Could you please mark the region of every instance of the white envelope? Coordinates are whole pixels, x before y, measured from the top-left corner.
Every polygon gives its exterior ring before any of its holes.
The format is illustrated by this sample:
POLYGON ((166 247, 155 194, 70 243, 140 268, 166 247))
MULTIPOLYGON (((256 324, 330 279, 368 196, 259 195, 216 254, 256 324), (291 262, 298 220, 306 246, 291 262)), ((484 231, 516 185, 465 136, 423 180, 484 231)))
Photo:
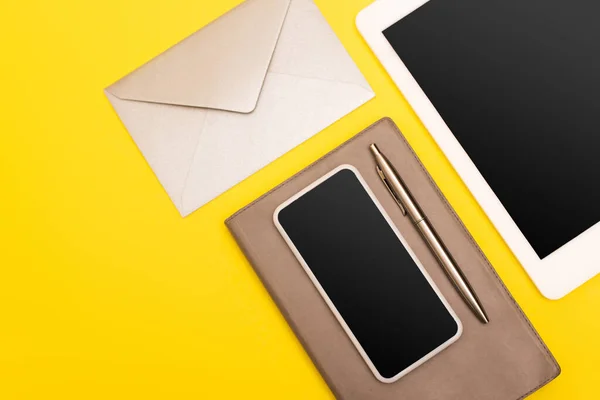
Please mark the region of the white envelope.
POLYGON ((180 213, 186 216, 372 98, 374 93, 317 8, 311 0, 249 0, 106 89, 106 95, 180 213))

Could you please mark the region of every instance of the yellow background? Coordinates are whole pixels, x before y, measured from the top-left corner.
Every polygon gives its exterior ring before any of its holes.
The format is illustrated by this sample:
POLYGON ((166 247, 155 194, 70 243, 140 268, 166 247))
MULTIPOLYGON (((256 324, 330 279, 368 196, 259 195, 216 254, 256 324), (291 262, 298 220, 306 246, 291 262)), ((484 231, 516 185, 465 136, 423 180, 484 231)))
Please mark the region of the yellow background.
POLYGON ((328 399, 332 396, 222 223, 228 216, 382 116, 391 116, 396 121, 563 367, 563 375, 531 398, 538 400, 600 399, 598 368, 600 364, 600 278, 595 279, 561 301, 552 302, 542 298, 358 34, 353 19, 371 0, 320 0, 316 2, 373 87, 377 98, 184 220, 178 214, 103 95, 103 88, 236 5, 240 0, 202 0, 4 1, 0 13, 0 272, 0 399, 328 399))

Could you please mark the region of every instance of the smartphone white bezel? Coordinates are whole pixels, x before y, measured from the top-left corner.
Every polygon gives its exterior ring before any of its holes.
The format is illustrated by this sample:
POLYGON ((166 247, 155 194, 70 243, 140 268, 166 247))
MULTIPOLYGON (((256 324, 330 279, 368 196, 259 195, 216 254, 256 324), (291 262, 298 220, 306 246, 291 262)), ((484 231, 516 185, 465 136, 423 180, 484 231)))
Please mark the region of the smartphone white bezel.
POLYGON ((437 111, 433 105, 385 37, 382 32, 430 0, 379 0, 360 12, 356 21, 359 31, 423 123, 433 137, 489 218, 543 295, 550 299, 559 299, 596 275, 600 272, 600 251, 598 247, 600 240, 600 223, 598 223, 545 258, 541 260, 523 234, 437 111))
POLYGON ((357 169, 351 165, 345 164, 339 166, 293 196, 280 205, 273 214, 273 220, 278 230, 330 309, 376 378, 383 383, 393 383, 427 361, 458 340, 462 334, 463 328, 462 324, 458 317, 407 243, 371 190, 357 169), (348 170, 353 172, 372 200, 418 267, 457 324, 457 331, 454 336, 410 366, 391 378, 385 378, 380 374, 359 342, 311 270, 280 223, 278 218, 281 211, 328 179, 342 170, 348 170))

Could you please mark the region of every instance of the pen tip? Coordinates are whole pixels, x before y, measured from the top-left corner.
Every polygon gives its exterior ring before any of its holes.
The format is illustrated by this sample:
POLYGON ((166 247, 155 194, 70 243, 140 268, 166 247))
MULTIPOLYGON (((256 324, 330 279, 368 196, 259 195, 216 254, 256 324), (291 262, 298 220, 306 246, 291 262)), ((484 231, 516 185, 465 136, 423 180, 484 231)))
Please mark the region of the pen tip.
POLYGON ((490 320, 487 314, 484 309, 480 307, 478 311, 478 313, 482 323, 487 324, 491 321, 490 320))
POLYGON ((472 301, 469 301, 468 304, 480 321, 484 324, 489 324, 490 320, 487 313, 483 307, 483 306, 475 296, 472 301))

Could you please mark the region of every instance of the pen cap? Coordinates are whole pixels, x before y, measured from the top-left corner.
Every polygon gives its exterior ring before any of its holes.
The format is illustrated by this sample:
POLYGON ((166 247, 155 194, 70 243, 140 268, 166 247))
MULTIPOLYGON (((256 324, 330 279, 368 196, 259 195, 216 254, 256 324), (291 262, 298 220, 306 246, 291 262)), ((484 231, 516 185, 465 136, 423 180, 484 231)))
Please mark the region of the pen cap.
POLYGON ((417 223, 425 219, 424 215, 420 208, 414 200, 410 192, 398 173, 384 154, 379 149, 376 144, 371 144, 369 147, 371 152, 375 158, 378 167, 381 171, 382 178, 392 194, 402 206, 413 221, 417 223))

